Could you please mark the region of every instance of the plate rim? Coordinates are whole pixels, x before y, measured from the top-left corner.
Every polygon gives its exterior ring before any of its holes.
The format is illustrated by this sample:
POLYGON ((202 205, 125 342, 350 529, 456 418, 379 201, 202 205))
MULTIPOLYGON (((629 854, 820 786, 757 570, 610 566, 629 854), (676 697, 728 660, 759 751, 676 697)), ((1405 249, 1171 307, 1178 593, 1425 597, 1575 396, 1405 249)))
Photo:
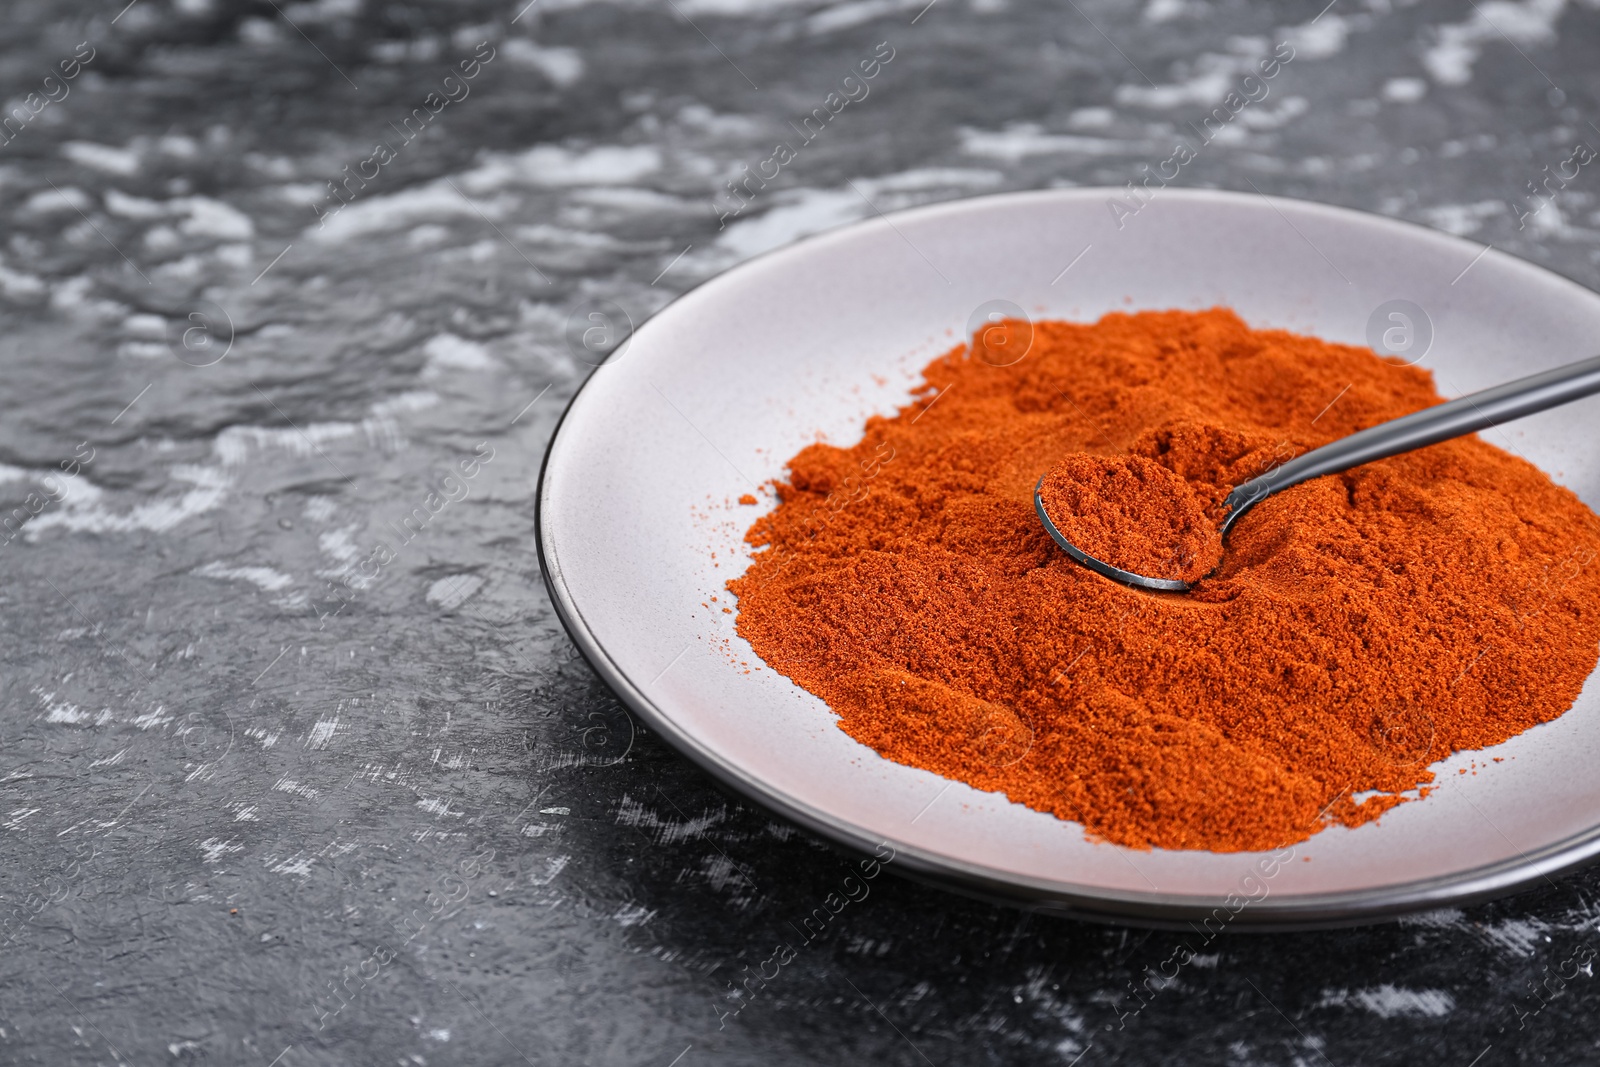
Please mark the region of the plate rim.
MULTIPOLYGON (((1090 200, 1119 194, 1114 187, 1083 186, 1058 189, 1017 191, 961 198, 884 213, 829 228, 751 256, 680 293, 639 324, 627 340, 586 376, 559 416, 541 458, 534 503, 535 542, 544 584, 558 618, 590 667, 668 745, 740 795, 856 855, 866 857, 885 845, 893 850, 891 866, 918 880, 969 896, 1078 919, 1186 929, 1226 908, 1227 896, 1105 889, 1028 875, 998 874, 993 868, 866 832, 864 828, 815 808, 718 755, 678 725, 629 680, 588 626, 550 549, 546 528, 549 473, 573 414, 600 370, 625 352, 639 332, 685 298, 765 260, 807 246, 838 240, 867 228, 893 228, 894 220, 974 210, 1006 201, 1090 200)), ((1269 894, 1234 911, 1224 925, 1229 929, 1286 931, 1362 925, 1444 907, 1466 905, 1513 894, 1593 862, 1600 853, 1600 818, 1590 828, 1516 858, 1389 886, 1314 894, 1269 894)), ((1241 204, 1260 199, 1276 211, 1280 207, 1402 231, 1407 237, 1472 250, 1476 243, 1413 222, 1317 201, 1220 189, 1163 190, 1163 198, 1241 204)), ((1600 295, 1560 272, 1492 247, 1481 251, 1512 268, 1570 287, 1591 298, 1600 295)))

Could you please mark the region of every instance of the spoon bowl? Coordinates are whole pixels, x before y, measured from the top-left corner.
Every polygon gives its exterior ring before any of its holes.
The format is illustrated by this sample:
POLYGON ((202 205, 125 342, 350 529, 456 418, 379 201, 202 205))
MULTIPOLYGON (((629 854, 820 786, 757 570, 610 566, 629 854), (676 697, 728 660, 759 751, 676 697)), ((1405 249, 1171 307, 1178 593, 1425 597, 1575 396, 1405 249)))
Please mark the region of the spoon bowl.
POLYGON ((1042 494, 1044 479, 1042 475, 1035 488, 1034 499, 1036 512, 1044 528, 1059 547, 1080 564, 1115 581, 1134 587, 1164 592, 1185 592, 1193 588, 1193 584, 1179 579, 1169 579, 1149 577, 1114 566, 1087 553, 1072 543, 1060 530, 1049 516, 1042 494))

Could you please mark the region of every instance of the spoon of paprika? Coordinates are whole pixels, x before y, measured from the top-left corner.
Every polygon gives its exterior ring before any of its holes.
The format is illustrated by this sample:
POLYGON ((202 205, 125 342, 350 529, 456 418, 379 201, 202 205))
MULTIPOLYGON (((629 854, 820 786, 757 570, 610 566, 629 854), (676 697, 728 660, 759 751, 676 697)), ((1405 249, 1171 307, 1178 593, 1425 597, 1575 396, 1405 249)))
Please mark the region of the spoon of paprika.
POLYGON ((1139 588, 1185 593, 1220 567, 1226 534, 1252 507, 1279 491, 1308 480, 1465 435, 1600 392, 1600 360, 1597 356, 1464 396, 1363 430, 1308 452, 1233 488, 1223 501, 1224 515, 1219 527, 1205 513, 1201 499, 1182 477, 1143 456, 1111 457, 1080 453, 1068 457, 1039 478, 1034 495, 1036 512, 1050 537, 1075 561, 1111 579, 1139 588))

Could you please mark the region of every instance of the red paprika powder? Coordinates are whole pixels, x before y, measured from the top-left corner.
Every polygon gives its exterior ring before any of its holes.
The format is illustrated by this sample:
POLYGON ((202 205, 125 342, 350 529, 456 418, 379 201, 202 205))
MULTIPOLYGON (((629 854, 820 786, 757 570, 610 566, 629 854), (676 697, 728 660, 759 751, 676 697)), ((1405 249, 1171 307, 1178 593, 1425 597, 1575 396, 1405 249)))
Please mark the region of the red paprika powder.
POLYGON ((1214 569, 1223 555, 1220 519, 1207 513, 1199 496, 1184 478, 1141 454, 1111 457, 1074 452, 1052 466, 1041 479, 1038 491, 1047 515, 1067 541, 1095 559, 1141 576, 1196 582, 1214 569))
POLYGON ((872 417, 855 447, 812 444, 793 457, 775 509, 750 527, 754 563, 728 586, 738 597, 737 630, 767 663, 828 703, 843 731, 881 754, 1082 824, 1092 836, 1132 847, 1230 851, 1278 848, 1332 823, 1355 827, 1430 789, 1430 765, 1456 751, 1492 746, 1568 710, 1600 654, 1600 518, 1530 463, 1476 438, 1451 441, 1295 486, 1257 505, 1231 532, 1221 566, 1188 594, 1149 593, 1119 585, 1075 563, 1047 537, 1032 508, 1040 474, 1075 452, 1110 465, 1159 464, 1213 510, 1231 487, 1332 439, 1441 401, 1428 371, 1385 361, 1368 350, 1274 330, 1251 330, 1232 311, 1114 313, 1093 324, 1036 322, 1027 358, 1000 368, 958 347, 929 365, 913 402, 893 417, 872 417))

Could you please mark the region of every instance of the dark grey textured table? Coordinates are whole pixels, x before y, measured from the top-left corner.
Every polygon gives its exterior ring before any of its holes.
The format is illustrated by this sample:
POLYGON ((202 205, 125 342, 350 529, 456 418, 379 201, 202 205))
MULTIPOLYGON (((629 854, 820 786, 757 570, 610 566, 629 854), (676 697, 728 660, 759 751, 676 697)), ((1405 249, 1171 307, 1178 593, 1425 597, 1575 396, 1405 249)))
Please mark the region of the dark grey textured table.
POLYGON ((840 855, 728 795, 634 724, 574 652, 547 604, 533 547, 532 492, 544 443, 587 367, 564 334, 571 314, 610 300, 639 320, 685 288, 748 255, 878 209, 1050 184, 1121 186, 1158 166, 1262 55, 1287 40, 1295 55, 1175 182, 1295 195, 1391 214, 1471 236, 1594 285, 1600 282, 1593 146, 1600 145, 1600 9, 1562 0, 1293 3, 958 0, 730 0, 421 4, 43 0, 8 5, 0 70, 7 111, 1 155, 0 655, 4 660, 0 732, 0 1062, 55 1064, 705 1064, 1581 1063, 1600 1060, 1591 962, 1600 944, 1594 872, 1503 902, 1353 931, 1224 937, 1174 980, 1146 979, 1184 936, 1032 917, 887 877, 758 993, 737 992, 841 875, 840 855), (760 162, 839 86, 856 95, 737 216, 721 184, 760 162), (893 52, 863 98, 842 79, 883 45, 893 52))

